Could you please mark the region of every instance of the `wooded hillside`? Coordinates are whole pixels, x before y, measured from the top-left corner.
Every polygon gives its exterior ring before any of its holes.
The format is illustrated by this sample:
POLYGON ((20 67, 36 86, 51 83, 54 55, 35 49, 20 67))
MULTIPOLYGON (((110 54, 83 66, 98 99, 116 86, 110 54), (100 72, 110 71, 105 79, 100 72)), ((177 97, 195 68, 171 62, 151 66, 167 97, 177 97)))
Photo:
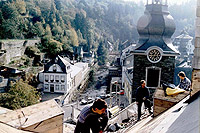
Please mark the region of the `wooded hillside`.
MULTIPOLYGON (((92 51, 96 52, 100 43, 108 41, 113 44, 114 50, 118 50, 120 44, 128 40, 130 43, 137 42, 138 38, 138 34, 136 28, 138 18, 143 14, 145 7, 143 4, 136 4, 133 2, 125 2, 121 0, 6 0, 0 1, 0 39, 24 39, 36 38, 38 37, 42 39, 42 43, 39 47, 41 51, 46 53, 50 57, 60 53, 68 53, 69 55, 73 53, 75 47, 82 46, 84 51, 92 51)), ((186 29, 194 37, 194 30, 195 8, 190 8, 195 6, 195 1, 191 0, 183 5, 175 5, 168 7, 175 20, 177 28, 175 35, 179 34, 181 30, 186 29)), ((104 43, 105 48, 109 48, 104 43)))

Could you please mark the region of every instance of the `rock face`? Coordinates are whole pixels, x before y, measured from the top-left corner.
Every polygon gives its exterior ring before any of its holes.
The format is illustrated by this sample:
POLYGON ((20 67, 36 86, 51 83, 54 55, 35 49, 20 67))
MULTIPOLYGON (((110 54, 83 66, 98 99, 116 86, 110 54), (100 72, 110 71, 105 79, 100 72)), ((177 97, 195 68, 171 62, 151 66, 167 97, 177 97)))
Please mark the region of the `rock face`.
POLYGON ((19 59, 24 55, 25 50, 27 46, 34 46, 39 43, 40 43, 40 40, 38 39, 36 40, 4 40, 0 41, 0 60, 1 64, 7 64, 14 60, 19 59))

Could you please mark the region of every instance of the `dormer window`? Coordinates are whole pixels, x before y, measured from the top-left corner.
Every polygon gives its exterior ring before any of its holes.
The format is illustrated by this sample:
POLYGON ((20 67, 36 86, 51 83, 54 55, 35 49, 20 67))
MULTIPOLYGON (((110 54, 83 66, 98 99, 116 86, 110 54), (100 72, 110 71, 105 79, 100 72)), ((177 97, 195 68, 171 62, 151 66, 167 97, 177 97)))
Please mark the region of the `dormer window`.
POLYGON ((55 64, 53 67, 53 72, 56 72, 57 69, 55 64))

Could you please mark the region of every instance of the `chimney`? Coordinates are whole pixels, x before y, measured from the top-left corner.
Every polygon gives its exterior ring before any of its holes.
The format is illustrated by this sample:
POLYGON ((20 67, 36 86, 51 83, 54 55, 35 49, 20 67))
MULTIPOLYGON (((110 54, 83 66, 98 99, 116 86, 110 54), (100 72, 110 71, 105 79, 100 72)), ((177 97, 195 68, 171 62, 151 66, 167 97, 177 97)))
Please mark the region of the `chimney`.
POLYGON ((195 45, 194 54, 192 66, 193 67, 192 76, 192 86, 193 92, 192 90, 191 95, 193 95, 199 91, 200 89, 200 0, 197 0, 196 16, 195 29, 195 45))

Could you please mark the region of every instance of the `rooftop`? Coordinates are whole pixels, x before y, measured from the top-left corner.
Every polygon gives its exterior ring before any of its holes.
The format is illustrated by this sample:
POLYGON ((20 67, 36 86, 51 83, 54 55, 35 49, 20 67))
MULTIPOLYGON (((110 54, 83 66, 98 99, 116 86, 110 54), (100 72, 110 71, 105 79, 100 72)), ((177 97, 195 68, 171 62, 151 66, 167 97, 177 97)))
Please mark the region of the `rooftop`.
POLYGON ((55 100, 50 100, 45 102, 44 102, 30 106, 16 110, 12 111, 9 111, 1 115, 0 116, 0 122, 2 122, 17 128, 19 127, 23 127, 24 128, 34 124, 38 123, 42 121, 64 113, 60 106, 57 104, 55 100))

